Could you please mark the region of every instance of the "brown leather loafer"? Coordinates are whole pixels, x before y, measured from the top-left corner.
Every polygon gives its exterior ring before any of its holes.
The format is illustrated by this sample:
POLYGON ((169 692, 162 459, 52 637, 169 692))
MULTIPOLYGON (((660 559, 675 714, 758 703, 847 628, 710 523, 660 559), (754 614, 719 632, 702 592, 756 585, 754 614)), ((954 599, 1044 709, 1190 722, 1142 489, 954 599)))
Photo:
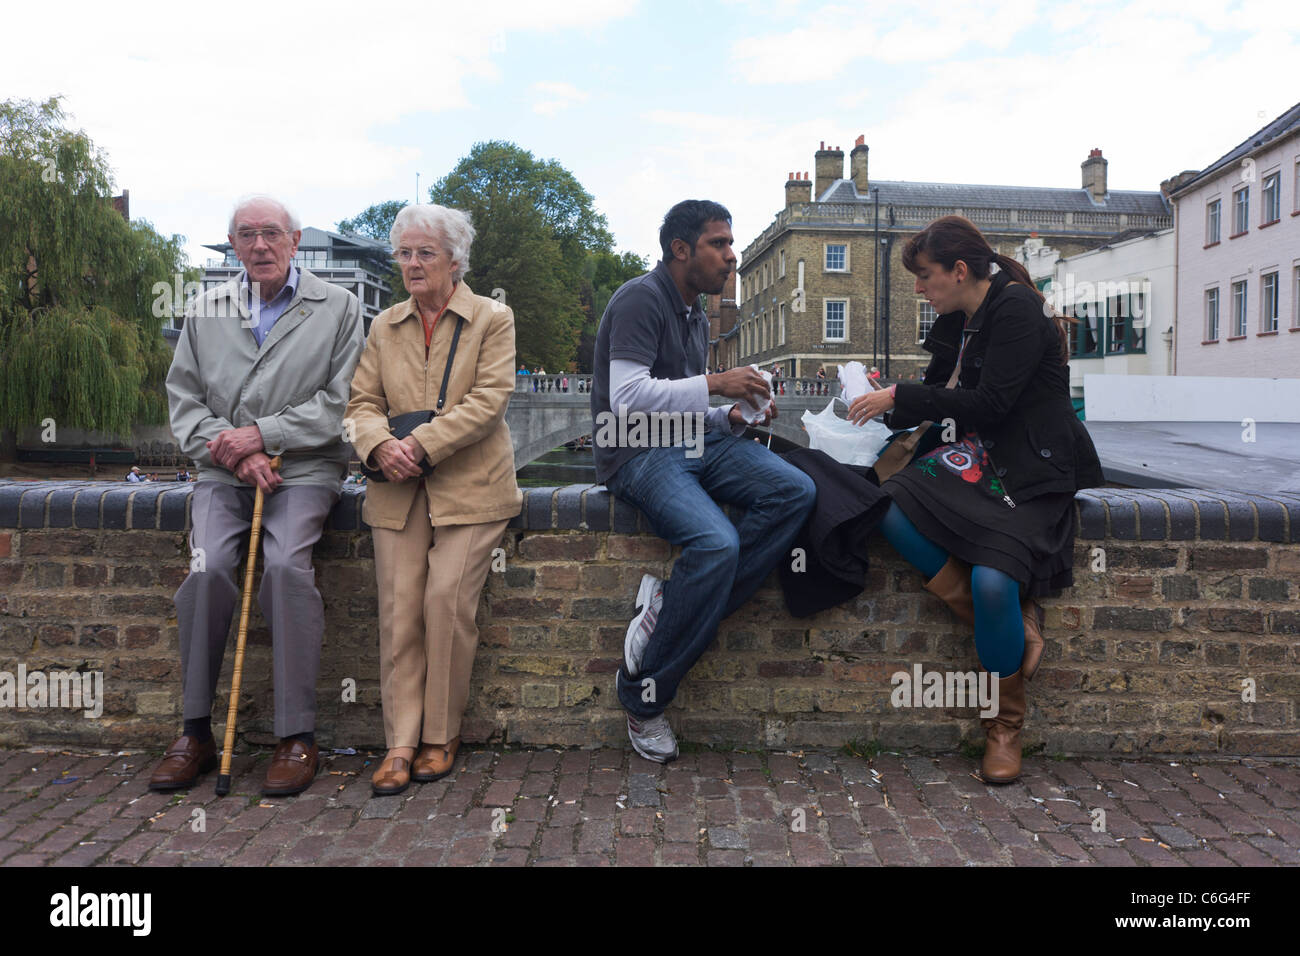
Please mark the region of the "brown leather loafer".
POLYGON ((286 739, 278 744, 273 754, 266 775, 262 792, 266 796, 285 796, 297 794, 307 789, 313 781, 319 767, 319 751, 314 743, 310 747, 298 740, 286 739))
POLYGON ((372 776, 372 794, 379 796, 396 795, 405 791, 409 786, 411 779, 411 764, 407 758, 399 756, 394 756, 386 758, 372 776))
POLYGON ((162 760, 152 775, 148 786, 150 790, 161 791, 188 788, 196 784, 200 776, 215 769, 219 766, 214 737, 202 742, 191 736, 182 736, 166 751, 162 760))
POLYGON ((422 744, 413 764, 411 778, 418 782, 433 782, 446 776, 451 772, 459 745, 459 736, 445 745, 422 744))

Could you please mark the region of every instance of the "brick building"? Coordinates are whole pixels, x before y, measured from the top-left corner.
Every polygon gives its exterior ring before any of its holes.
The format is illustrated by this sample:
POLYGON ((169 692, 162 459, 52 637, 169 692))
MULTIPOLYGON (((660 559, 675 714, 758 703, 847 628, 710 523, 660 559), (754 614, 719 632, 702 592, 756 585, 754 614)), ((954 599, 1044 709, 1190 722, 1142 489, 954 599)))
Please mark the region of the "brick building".
POLYGON ((1177 212, 1176 232, 1177 291, 1174 374, 1205 376, 1297 377, 1300 371, 1300 310, 1300 107, 1298 103, 1199 173, 1181 178, 1171 193, 1177 212))
POLYGON ((781 364, 789 376, 813 376, 822 365, 830 376, 843 361, 855 359, 878 366, 890 379, 904 379, 921 374, 930 357, 919 347, 934 317, 927 303, 914 293, 913 277, 902 267, 901 252, 906 239, 940 216, 958 213, 973 221, 1001 253, 1012 255, 1031 238, 1040 238, 1064 257, 1094 248, 1127 229, 1155 230, 1172 226, 1171 208, 1160 191, 1109 191, 1107 184, 1107 162, 1097 148, 1083 162, 1080 188, 1049 188, 869 180, 868 147, 860 135, 849 156, 849 177, 845 178, 843 150, 822 145, 814 157, 814 175, 790 173, 784 187, 784 206, 772 222, 742 253, 738 294, 737 363, 781 364))

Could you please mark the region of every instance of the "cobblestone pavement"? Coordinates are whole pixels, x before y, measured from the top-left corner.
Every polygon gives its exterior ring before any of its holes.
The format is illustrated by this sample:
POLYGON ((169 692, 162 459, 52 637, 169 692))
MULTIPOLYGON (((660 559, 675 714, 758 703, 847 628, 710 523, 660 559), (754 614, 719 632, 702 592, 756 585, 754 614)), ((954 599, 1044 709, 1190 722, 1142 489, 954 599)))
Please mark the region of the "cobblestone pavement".
POLYGON ((1294 760, 1027 759, 1021 782, 1005 787, 987 787, 972 776, 974 761, 961 755, 911 756, 882 753, 870 760, 840 752, 763 753, 699 751, 664 767, 644 761, 629 751, 463 751, 452 776, 393 797, 372 798, 368 781, 376 756, 331 755, 309 792, 288 799, 258 796, 268 751, 236 757, 233 793, 216 798, 214 771, 194 791, 160 795, 145 789, 158 753, 99 754, 0 750, 0 865, 384 865, 944 865, 1271 866, 1300 863, 1300 768, 1294 760))

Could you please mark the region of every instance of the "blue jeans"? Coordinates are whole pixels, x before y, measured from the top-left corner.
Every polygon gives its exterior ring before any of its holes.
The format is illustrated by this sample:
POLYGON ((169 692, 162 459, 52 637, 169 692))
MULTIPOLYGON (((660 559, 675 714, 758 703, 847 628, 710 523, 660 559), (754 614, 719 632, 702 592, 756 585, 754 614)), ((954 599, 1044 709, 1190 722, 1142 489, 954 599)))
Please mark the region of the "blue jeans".
POLYGON ((789 559, 789 548, 815 503, 816 489, 812 479, 755 442, 712 430, 705 433, 702 456, 690 459, 684 447, 648 448, 622 465, 606 484, 611 492, 642 510, 658 535, 683 549, 664 588, 663 606, 647 646, 637 678, 630 680, 621 666, 616 677, 619 700, 627 711, 641 719, 659 715, 671 702, 683 677, 715 639, 718 624, 748 599, 782 559, 789 559), (745 516, 734 526, 716 503, 723 502, 745 508, 745 516))

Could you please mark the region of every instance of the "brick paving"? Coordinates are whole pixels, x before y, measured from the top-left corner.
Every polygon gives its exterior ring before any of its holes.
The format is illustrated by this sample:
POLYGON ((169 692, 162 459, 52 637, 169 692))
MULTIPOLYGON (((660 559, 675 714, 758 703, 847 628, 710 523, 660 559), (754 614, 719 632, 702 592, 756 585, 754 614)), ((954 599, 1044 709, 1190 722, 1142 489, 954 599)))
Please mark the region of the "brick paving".
POLYGON ((1300 762, 1278 759, 1213 760, 1027 759, 1023 779, 1008 787, 988 787, 973 777, 974 760, 963 756, 879 754, 870 759, 844 752, 691 752, 665 768, 623 750, 482 750, 463 751, 451 776, 386 799, 371 797, 368 778, 380 754, 330 754, 312 788, 298 797, 275 799, 258 796, 268 750, 236 757, 232 795, 216 798, 214 772, 190 792, 155 794, 145 788, 158 753, 86 754, 0 750, 0 866, 347 865, 643 866, 962 865, 1182 867, 1300 865, 1300 762))

